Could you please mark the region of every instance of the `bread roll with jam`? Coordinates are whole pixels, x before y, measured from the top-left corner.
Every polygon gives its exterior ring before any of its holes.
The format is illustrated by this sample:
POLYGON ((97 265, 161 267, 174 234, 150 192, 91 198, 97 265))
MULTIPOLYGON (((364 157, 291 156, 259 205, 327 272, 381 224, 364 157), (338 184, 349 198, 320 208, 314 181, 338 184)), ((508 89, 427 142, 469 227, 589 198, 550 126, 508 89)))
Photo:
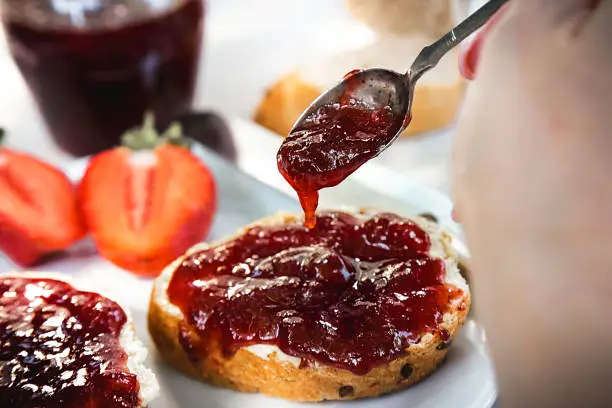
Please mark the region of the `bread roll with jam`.
POLYGON ((129 313, 118 304, 100 294, 76 288, 62 275, 50 273, 28 272, 16 272, 8 274, 0 274, 0 376, 0 407, 39 408, 71 408, 94 407, 117 408, 146 408, 159 392, 159 386, 152 372, 144 366, 148 351, 136 337, 129 313))
POLYGON ((339 400, 372 397, 406 388, 431 374, 442 362, 465 319, 470 306, 470 291, 457 266, 458 258, 453 248, 451 236, 435 223, 419 216, 411 219, 362 209, 354 212, 323 212, 318 215, 316 229, 307 230, 301 217, 282 214, 263 219, 243 229, 234 236, 215 243, 197 245, 166 268, 155 282, 151 298, 148 319, 150 333, 162 356, 176 368, 202 381, 244 392, 258 392, 295 401, 339 400))

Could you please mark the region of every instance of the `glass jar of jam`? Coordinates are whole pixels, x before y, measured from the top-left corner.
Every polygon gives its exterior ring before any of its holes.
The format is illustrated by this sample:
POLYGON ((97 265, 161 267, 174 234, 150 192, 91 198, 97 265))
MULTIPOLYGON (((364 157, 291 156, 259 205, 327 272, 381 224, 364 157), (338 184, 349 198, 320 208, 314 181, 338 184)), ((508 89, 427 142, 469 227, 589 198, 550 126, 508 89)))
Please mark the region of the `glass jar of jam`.
POLYGON ((154 113, 158 124, 164 126, 179 114, 191 108, 195 87, 203 28, 204 12, 204 0, 0 0, 2 18, 10 50, 36 101, 54 139, 65 152, 78 156, 95 153, 117 144, 123 132, 141 123, 145 111, 154 113))

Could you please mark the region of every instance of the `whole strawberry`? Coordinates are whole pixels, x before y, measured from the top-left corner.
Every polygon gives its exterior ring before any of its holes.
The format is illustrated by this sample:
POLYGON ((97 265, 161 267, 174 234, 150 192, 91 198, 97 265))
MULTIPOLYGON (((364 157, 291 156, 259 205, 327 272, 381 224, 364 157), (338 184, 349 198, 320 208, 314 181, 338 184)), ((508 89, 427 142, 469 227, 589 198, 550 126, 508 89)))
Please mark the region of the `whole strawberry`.
POLYGON ((136 274, 150 276, 158 275, 165 266, 207 235, 211 225, 216 207, 216 188, 212 173, 188 148, 181 136, 180 127, 173 126, 161 137, 155 130, 152 117, 147 117, 142 128, 128 132, 123 138, 123 146, 100 153, 91 159, 79 186, 78 193, 82 213, 100 254, 113 263, 136 274))
MULTIPOLYGON (((32 156, 5 148, 0 147, 0 250, 14 262, 22 267, 34 265, 48 254, 66 249, 73 243, 85 235, 86 231, 79 214, 74 187, 64 173, 52 166, 32 156)), ((4 135, 0 128, 0 143, 4 135)))

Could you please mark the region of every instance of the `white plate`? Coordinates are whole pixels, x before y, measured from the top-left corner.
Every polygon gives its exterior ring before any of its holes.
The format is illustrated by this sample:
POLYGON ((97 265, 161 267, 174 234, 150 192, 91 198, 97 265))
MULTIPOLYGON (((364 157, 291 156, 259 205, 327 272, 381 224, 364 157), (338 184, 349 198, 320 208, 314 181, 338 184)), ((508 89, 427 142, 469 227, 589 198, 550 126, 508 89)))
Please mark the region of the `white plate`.
MULTIPOLYGON (((72 276, 74 280, 114 297, 119 302, 130 309, 135 320, 136 331, 150 349, 151 355, 150 363, 157 376, 161 386, 161 395, 150 408, 194 408, 198 407, 223 408, 282 408, 309 407, 313 404, 292 403, 260 395, 245 394, 209 386, 190 379, 165 365, 151 343, 146 328, 147 305, 152 282, 147 279, 141 279, 114 266, 97 256, 90 242, 85 241, 71 250, 70 257, 45 265, 42 269, 72 276)), ((446 362, 436 373, 420 383, 404 391, 383 397, 352 402, 326 402, 323 407, 364 408, 449 407, 472 408, 489 408, 495 400, 496 390, 492 368, 487 354, 484 333, 474 321, 468 321, 450 351, 446 362)), ((220 192, 219 210, 209 238, 219 238, 252 221, 280 210, 297 211, 299 206, 292 198, 255 180, 207 151, 199 150, 198 153, 214 172, 220 192)), ((409 193, 405 213, 425 210, 438 216, 446 226, 453 227, 449 218, 450 203, 447 198, 431 190, 424 189, 402 180, 409 193)), ((79 179, 87 162, 80 160, 65 168, 72 179, 79 179)), ((4 259, 0 258, 0 273, 14 268, 4 259)))

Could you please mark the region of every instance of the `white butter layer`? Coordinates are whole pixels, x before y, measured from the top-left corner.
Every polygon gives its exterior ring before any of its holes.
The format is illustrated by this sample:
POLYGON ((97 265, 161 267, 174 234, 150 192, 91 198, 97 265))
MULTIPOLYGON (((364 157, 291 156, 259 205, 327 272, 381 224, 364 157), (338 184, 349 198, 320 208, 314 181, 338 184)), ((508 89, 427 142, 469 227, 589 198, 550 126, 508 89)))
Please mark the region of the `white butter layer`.
POLYGON ((252 353, 265 360, 269 360, 273 357, 278 361, 290 363, 298 368, 301 362, 301 358, 291 356, 287 354, 282 351, 276 346, 264 344, 256 344, 244 348, 244 350, 248 351, 252 353))

